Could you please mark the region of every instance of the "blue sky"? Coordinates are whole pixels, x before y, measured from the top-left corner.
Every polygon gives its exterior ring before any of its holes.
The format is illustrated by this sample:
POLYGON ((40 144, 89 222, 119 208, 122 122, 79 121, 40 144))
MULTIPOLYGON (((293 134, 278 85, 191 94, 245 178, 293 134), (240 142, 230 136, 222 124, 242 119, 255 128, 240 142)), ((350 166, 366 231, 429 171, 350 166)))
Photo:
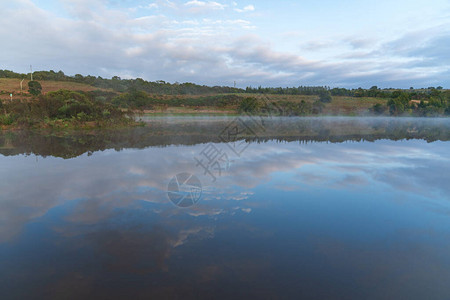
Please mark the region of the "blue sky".
POLYGON ((388 1, 243 1, 157 0, 153 1, 107 0, 13 0, 0 3, 0 37, 2 41, 0 67, 26 73, 31 63, 35 70, 62 70, 67 74, 98 75, 104 77, 119 76, 123 78, 141 77, 147 80, 163 80, 171 82, 191 82, 210 85, 233 85, 234 80, 239 87, 263 85, 269 86, 327 85, 355 88, 376 85, 380 87, 413 87, 443 86, 450 89, 450 0, 388 1))

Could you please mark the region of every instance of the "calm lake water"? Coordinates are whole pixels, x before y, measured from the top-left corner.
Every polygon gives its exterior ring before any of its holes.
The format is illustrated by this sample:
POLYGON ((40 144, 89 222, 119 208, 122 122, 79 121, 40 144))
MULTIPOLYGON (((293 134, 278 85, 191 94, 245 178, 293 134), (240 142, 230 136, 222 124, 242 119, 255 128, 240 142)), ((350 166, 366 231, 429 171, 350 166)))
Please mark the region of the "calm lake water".
POLYGON ((61 133, 14 132, 0 134, 0 299, 6 299, 231 299, 450 299, 450 119, 290 118, 259 119, 226 117, 147 118, 148 127, 112 131, 61 133))

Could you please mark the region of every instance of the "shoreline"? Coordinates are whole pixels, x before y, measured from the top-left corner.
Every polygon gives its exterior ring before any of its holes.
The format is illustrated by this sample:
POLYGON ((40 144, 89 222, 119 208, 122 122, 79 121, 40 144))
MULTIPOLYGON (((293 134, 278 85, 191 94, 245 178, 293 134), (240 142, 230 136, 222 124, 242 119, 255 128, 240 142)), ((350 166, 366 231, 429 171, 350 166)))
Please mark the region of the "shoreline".
POLYGON ((416 120, 427 121, 448 120, 449 116, 424 117, 410 116, 406 115, 402 116, 376 115, 315 115, 293 116, 272 116, 253 114, 225 113, 211 112, 200 112, 196 113, 188 112, 148 112, 140 115, 136 114, 135 120, 127 124, 103 124, 96 121, 92 121, 76 124, 62 120, 59 120, 51 125, 47 123, 31 127, 20 125, 0 125, 0 132, 35 131, 64 132, 79 131, 112 130, 117 130, 141 127, 147 127, 151 124, 151 118, 159 119, 172 118, 177 118, 181 117, 194 119, 198 117, 213 118, 229 117, 232 118, 240 117, 244 118, 259 117, 270 119, 274 118, 282 120, 309 119, 337 120, 339 119, 362 120, 401 120, 409 121, 416 120), (149 118, 150 120, 146 120, 142 118, 149 118))

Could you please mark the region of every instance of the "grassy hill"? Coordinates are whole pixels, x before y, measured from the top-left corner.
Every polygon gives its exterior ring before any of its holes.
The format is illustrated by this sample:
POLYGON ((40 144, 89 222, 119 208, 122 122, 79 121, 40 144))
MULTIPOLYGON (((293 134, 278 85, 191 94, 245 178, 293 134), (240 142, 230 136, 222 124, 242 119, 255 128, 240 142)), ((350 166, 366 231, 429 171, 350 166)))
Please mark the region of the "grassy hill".
MULTIPOLYGON (((223 94, 197 95, 166 95, 145 93, 147 98, 144 103, 140 108, 143 112, 152 114, 156 113, 175 114, 209 114, 213 113, 228 114, 236 113, 239 105, 235 102, 220 107, 207 104, 213 98, 219 96, 227 97, 223 94)), ((332 96, 332 101, 323 106, 321 114, 326 115, 362 115, 367 113, 375 104, 386 105, 386 99, 377 97, 332 96)), ((112 93, 118 96, 125 93, 118 92, 111 89, 100 88, 84 83, 80 83, 68 81, 40 80, 43 95, 53 91, 63 90, 89 92, 102 91, 112 93)), ((267 94, 255 94, 239 93, 235 95, 241 99, 248 97, 252 97, 272 103, 285 103, 287 102, 297 104, 303 101, 312 105, 320 97, 316 95, 289 95, 267 94)), ((18 99, 31 96, 27 93, 29 80, 23 80, 23 92, 20 91, 20 79, 12 78, 0 78, 0 98, 4 101, 10 99, 9 93, 13 93, 13 99, 18 99)))
MULTIPOLYGON (((39 81, 42 87, 42 93, 46 94, 47 93, 52 91, 56 91, 61 89, 73 91, 80 91, 87 92, 97 90, 103 90, 107 91, 107 89, 100 89, 96 87, 86 84, 82 83, 59 81, 39 81)), ((22 79, 10 78, 0 78, 0 99, 10 99, 10 93, 12 93, 13 97, 21 94, 20 83, 22 79)), ((25 79, 22 84, 23 87, 22 96, 28 95, 28 84, 29 80, 25 79)))
POLYGON ((79 84, 74 84, 63 82, 41 82, 46 92, 38 96, 33 96, 25 91, 20 92, 20 83, 17 89, 15 79, 0 80, 4 90, 1 91, 3 99, 0 100, 0 129, 14 129, 55 128, 59 129, 82 128, 93 128, 104 127, 111 128, 124 127, 138 125, 134 120, 132 112, 122 110, 108 102, 95 99, 94 89, 90 86, 79 84), (9 93, 14 93, 13 101, 10 101, 9 93))
MULTIPOLYGON (((264 107, 274 105, 279 107, 282 115, 292 116, 321 115, 344 115, 348 116, 373 114, 377 115, 412 116, 435 116, 450 115, 450 91, 431 87, 424 89, 394 90, 390 89, 380 89, 375 86, 369 89, 353 89, 303 86, 288 88, 249 88, 243 89, 217 86, 213 87, 202 86, 191 83, 169 83, 162 81, 150 82, 139 78, 135 79, 122 79, 116 76, 110 79, 91 76, 68 76, 61 72, 45 71, 34 72, 33 77, 42 85, 42 94, 46 95, 50 92, 62 90, 82 93, 94 102, 111 105, 124 111, 139 111, 151 114, 235 114, 245 111, 244 102, 250 98, 257 101, 254 113, 264 111, 264 107)), ((11 92, 14 100, 28 101, 34 99, 28 92, 28 79, 23 81, 23 92, 20 87, 21 78, 29 78, 29 75, 0 70, 0 100, 7 105, 11 92)))
MULTIPOLYGON (((361 115, 368 112, 368 110, 376 104, 384 105, 386 102, 386 98, 364 97, 334 96, 332 96, 332 101, 324 106, 321 114, 328 115, 361 115)), ((274 103, 285 102, 299 103, 302 101, 312 104, 319 99, 319 96, 313 95, 291 95, 257 94, 251 96, 263 101, 276 102, 274 103)), ((242 96, 250 96, 247 94, 239 94, 242 96)))

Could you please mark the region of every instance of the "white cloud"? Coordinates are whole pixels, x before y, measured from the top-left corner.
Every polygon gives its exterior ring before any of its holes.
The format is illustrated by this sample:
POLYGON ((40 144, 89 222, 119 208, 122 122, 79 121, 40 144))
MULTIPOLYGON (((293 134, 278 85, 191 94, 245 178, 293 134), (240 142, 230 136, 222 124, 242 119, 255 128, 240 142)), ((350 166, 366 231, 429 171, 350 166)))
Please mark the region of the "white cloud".
MULTIPOLYGON (((27 65, 32 64, 39 69, 60 69, 69 74, 88 74, 109 77, 115 75, 141 77, 149 80, 184 81, 213 85, 230 85, 235 81, 241 86, 269 85, 273 86, 324 85, 352 87, 388 86, 407 87, 412 86, 450 85, 448 79, 450 64, 448 48, 449 36, 448 23, 420 32, 411 31, 402 37, 367 38, 356 34, 339 36, 321 37, 315 40, 302 40, 303 46, 296 49, 287 49, 273 42, 256 24, 260 25, 251 14, 246 18, 231 18, 234 4, 229 8, 219 2, 207 1, 172 2, 167 0, 157 0, 148 5, 159 8, 157 13, 148 10, 135 12, 106 6, 104 1, 65 1, 60 13, 47 11, 32 3, 22 1, 3 7, 4 17, 0 19, 0 37, 4 42, 0 59, 0 67, 25 72, 27 65)), ((292 33, 285 40, 298 46, 302 37, 301 32, 290 29, 292 33)), ((252 11, 254 7, 241 10, 252 11)))
POLYGON ((177 9, 178 7, 176 3, 169 0, 159 0, 158 2, 159 4, 157 5, 167 7, 173 9, 177 9))
POLYGON ((234 10, 240 13, 249 12, 255 11, 255 9, 254 5, 248 5, 243 8, 242 9, 236 8, 234 10))
POLYGON ((154 9, 159 7, 160 6, 156 3, 151 3, 145 6, 143 7, 149 9, 154 9))
POLYGON ((209 11, 220 10, 224 10, 226 7, 226 5, 213 1, 203 2, 205 1, 191 0, 193 1, 186 2, 184 5, 189 8, 191 12, 195 12, 197 13, 209 11))

